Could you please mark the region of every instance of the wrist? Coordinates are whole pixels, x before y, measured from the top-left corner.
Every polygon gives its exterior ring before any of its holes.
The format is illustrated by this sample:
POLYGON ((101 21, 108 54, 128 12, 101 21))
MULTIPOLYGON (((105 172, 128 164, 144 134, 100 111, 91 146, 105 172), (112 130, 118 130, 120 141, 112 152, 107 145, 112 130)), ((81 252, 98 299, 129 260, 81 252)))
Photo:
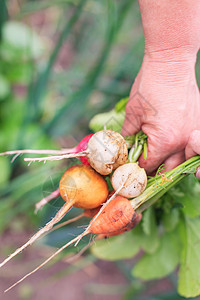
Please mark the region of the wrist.
POLYGON ((142 65, 144 70, 148 65, 148 69, 151 69, 152 75, 154 75, 158 78, 165 80, 167 82, 171 81, 172 82, 176 81, 178 85, 178 83, 182 83, 190 81, 195 81, 195 70, 196 54, 192 53, 189 51, 185 51, 185 49, 174 49, 155 51, 149 52, 151 51, 146 51, 144 56, 142 65))
POLYGON ((194 66, 196 62, 197 55, 197 51, 194 51, 191 47, 187 46, 174 47, 170 48, 166 48, 159 46, 155 49, 150 45, 145 45, 145 49, 144 54, 146 58, 150 61, 157 62, 163 62, 174 63, 178 62, 183 64, 186 65, 194 66))

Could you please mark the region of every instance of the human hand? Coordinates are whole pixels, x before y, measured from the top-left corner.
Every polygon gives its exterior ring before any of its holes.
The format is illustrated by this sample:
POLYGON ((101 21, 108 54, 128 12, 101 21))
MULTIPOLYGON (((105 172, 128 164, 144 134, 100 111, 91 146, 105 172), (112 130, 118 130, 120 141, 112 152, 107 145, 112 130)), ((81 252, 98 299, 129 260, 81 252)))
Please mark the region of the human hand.
POLYGON ((140 166, 145 168, 148 173, 154 171, 160 164, 164 163, 166 171, 175 167, 185 160, 185 153, 184 151, 190 135, 193 130, 200 129, 200 97, 192 66, 190 71, 184 75, 180 74, 187 64, 189 70, 189 61, 183 66, 177 59, 170 67, 168 63, 151 61, 150 59, 145 57, 140 71, 133 85, 130 95, 130 99, 126 108, 126 118, 123 126, 122 135, 130 135, 142 130, 148 137, 148 157, 146 161, 142 156, 139 161, 140 166), (176 66, 176 72, 172 71, 176 66))
POLYGON ((145 38, 145 53, 142 65, 138 75, 132 87, 129 101, 126 108, 126 116, 122 131, 122 135, 130 135, 142 130, 148 137, 148 157, 146 161, 142 155, 139 161, 140 166, 145 168, 147 173, 151 173, 158 168, 160 164, 164 163, 167 171, 177 166, 185 160, 185 148, 192 130, 200 129, 200 97, 195 76, 195 66, 196 56, 199 46, 200 26, 196 26, 200 23, 200 17, 195 21, 195 17, 191 20, 187 20, 186 24, 181 23, 181 18, 187 19, 188 10, 192 9, 198 11, 196 15, 200 14, 200 6, 196 0, 191 0, 192 3, 185 0, 172 1, 164 0, 160 4, 154 0, 150 2, 146 0, 140 0, 141 9, 145 38), (182 16, 180 17, 175 15, 173 20, 173 9, 177 12, 178 6, 182 7, 182 16), (188 34, 188 27, 193 23, 188 34), (166 10, 168 15, 163 16, 166 10), (153 19, 152 25, 149 21, 153 19), (158 12, 161 8, 162 13, 158 12), (184 4, 186 10, 183 9, 184 4), (159 36, 158 40, 155 39, 159 36))

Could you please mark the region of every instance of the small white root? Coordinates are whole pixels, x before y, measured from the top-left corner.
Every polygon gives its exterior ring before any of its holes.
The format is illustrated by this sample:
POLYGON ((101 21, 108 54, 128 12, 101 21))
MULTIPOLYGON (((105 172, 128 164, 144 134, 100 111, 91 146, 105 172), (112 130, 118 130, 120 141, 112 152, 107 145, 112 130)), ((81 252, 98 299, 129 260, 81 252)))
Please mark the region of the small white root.
POLYGON ((60 160, 70 158, 86 156, 89 153, 84 151, 79 153, 65 154, 57 156, 52 156, 36 158, 24 158, 24 161, 31 162, 40 161, 38 162, 45 161, 43 162, 49 161, 60 160))
POLYGON ((20 283, 28 277, 33 274, 38 270, 45 265, 56 256, 62 251, 69 246, 75 242, 76 242, 76 240, 80 237, 78 236, 66 244, 57 251, 41 264, 32 271, 31 272, 27 274, 22 278, 14 284, 4 291, 4 293, 8 292, 10 290, 20 283))
POLYGON ((71 203, 65 203, 57 213, 53 219, 49 222, 40 230, 33 236, 29 239, 29 241, 19 248, 2 262, 0 265, 0 267, 1 267, 22 251, 27 247, 32 244, 41 236, 46 232, 50 230, 53 226, 53 225, 57 223, 64 217, 66 213, 72 205, 71 203))
POLYGON ((59 155, 66 154, 71 150, 69 149, 53 150, 38 150, 26 149, 24 150, 20 150, 8 151, 0 153, 0 156, 9 155, 18 155, 16 156, 23 154, 39 154, 43 155, 41 154, 52 155, 59 155))
POLYGON ((45 205, 52 200, 58 197, 60 194, 59 188, 58 188, 49 195, 46 197, 45 197, 37 203, 36 202, 35 209, 35 213, 36 213, 45 205))
POLYGON ((84 247, 76 254, 66 259, 65 262, 71 262, 77 259, 88 249, 89 249, 89 248, 95 241, 95 239, 91 241, 84 247))
POLYGON ((58 225, 57 225, 51 229, 49 233, 50 233, 69 224, 73 222, 75 222, 82 218, 83 216, 84 218, 84 214, 83 213, 79 215, 64 222, 58 225))

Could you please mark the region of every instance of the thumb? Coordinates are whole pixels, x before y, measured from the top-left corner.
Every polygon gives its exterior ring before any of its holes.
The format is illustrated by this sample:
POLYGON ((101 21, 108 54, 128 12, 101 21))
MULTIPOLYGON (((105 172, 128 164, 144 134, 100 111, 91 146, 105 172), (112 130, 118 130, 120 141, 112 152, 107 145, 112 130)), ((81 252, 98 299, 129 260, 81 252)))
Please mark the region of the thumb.
POLYGON ((134 110, 134 105, 133 100, 129 100, 129 101, 126 106, 125 113, 125 119, 122 128, 121 134, 124 136, 130 136, 134 134, 135 134, 140 131, 141 127, 141 118, 139 114, 138 115, 135 109, 134 110))

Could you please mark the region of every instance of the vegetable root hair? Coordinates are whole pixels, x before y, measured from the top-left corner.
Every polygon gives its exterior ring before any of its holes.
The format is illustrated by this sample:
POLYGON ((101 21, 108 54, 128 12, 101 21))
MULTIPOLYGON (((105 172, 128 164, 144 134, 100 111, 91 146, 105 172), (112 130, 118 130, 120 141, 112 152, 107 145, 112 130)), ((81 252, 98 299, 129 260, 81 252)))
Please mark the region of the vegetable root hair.
POLYGON ((60 195, 60 191, 59 188, 58 188, 49 195, 46 197, 45 197, 38 202, 36 203, 35 208, 35 213, 36 213, 40 210, 41 210, 43 206, 44 206, 52 200, 56 198, 60 195))
MULTIPOLYGON (((116 196, 117 190, 108 200, 90 222, 88 226, 83 233, 78 236, 67 243, 58 250, 46 260, 32 271, 26 275, 5 291, 6 292, 8 291, 41 268, 61 252, 69 246, 75 243, 75 247, 80 240, 85 236, 91 233, 99 235, 97 239, 123 233, 124 232, 130 230, 138 224, 141 219, 141 215, 138 215, 133 209, 129 200, 121 196, 116 196)), ((1 264, 1 266, 22 250, 29 245, 31 240, 29 242, 17 250, 7 259, 1 264)), ((40 235, 50 229, 45 229, 47 225, 52 226, 55 222, 52 225, 52 222, 56 217, 46 225, 43 229, 39 231, 40 235)), ((64 205, 58 213, 59 215, 56 220, 60 218, 61 219, 65 210, 65 205, 64 205), (59 212, 62 210, 64 212, 59 212)), ((35 241, 37 233, 32 239, 35 241)))
POLYGON ((31 272, 27 274, 22 278, 14 284, 4 291, 5 293, 12 289, 13 288, 24 280, 28 277, 34 273, 38 270, 45 265, 56 256, 66 248, 75 242, 79 237, 79 236, 75 238, 66 244, 58 250, 46 260, 32 271, 31 272))
POLYGON ((68 158, 76 158, 85 156, 89 153, 85 151, 81 151, 83 152, 76 153, 64 154, 64 153, 60 155, 56 156, 51 156, 35 158, 24 158, 24 161, 29 162, 29 163, 38 161, 39 162, 44 161, 44 163, 47 161, 51 161, 60 160, 68 158))
POLYGON ((22 251, 30 245, 34 243, 38 238, 51 229, 52 229, 53 225, 59 222, 65 215, 71 206, 71 202, 67 203, 65 203, 57 213, 54 218, 50 221, 41 229, 34 235, 22 246, 20 248, 16 249, 16 251, 6 258, 0 265, 0 267, 4 266, 5 264, 22 251))

